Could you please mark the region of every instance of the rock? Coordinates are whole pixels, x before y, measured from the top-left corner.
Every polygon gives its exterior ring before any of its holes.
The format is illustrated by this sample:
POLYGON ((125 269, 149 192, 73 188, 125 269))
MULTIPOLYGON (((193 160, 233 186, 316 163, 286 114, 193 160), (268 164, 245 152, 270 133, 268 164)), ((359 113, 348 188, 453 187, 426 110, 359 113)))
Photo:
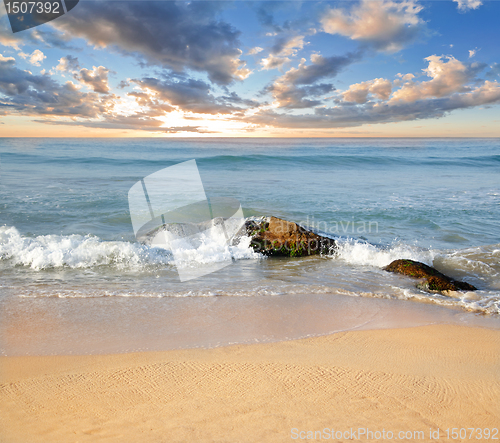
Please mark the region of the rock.
POLYGON ((251 245, 255 251, 270 256, 279 256, 298 257, 330 253, 336 246, 334 240, 317 234, 293 222, 289 222, 272 216, 259 219, 245 221, 246 234, 252 237, 251 245))
POLYGON ((468 283, 457 281, 441 273, 432 267, 416 261, 405 259, 400 259, 394 261, 383 269, 387 271, 406 275, 414 278, 423 279, 417 286, 419 288, 431 292, 438 292, 444 295, 448 295, 447 291, 474 291, 478 289, 468 283))

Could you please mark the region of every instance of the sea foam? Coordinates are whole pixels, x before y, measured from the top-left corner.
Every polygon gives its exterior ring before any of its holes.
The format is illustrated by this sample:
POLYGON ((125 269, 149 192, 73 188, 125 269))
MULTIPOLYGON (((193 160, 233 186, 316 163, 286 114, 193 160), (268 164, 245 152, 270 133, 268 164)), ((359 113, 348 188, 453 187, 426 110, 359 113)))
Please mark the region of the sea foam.
MULTIPOLYGON (((2 226, 0 230, 0 259, 7 261, 12 266, 26 266, 36 270, 42 270, 51 268, 66 267, 75 269, 111 265, 119 268, 140 268, 150 265, 167 265, 174 264, 174 258, 171 252, 164 248, 148 246, 140 243, 133 243, 125 241, 106 241, 94 235, 42 235, 31 237, 21 235, 15 227, 2 226)), ((184 247, 176 251, 175 266, 192 266, 235 259, 259 258, 250 247, 250 238, 242 238, 238 245, 228 247, 225 237, 206 235, 201 244, 194 247, 186 240, 184 247)))

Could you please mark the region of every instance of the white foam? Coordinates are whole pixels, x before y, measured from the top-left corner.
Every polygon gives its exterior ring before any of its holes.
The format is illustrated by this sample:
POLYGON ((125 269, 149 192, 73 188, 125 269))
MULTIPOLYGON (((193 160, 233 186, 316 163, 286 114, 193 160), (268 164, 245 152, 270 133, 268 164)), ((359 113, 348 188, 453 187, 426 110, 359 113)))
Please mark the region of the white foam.
POLYGON ((403 258, 419 261, 431 265, 437 252, 430 250, 426 250, 410 245, 400 243, 396 243, 386 248, 379 247, 360 240, 352 239, 337 239, 338 248, 335 252, 334 257, 342 260, 350 264, 359 265, 380 267, 381 268, 389 265, 392 261, 403 258))
POLYGON ((0 257, 4 260, 9 260, 12 265, 28 266, 36 270, 58 267, 83 268, 113 264, 119 267, 138 267, 146 263, 155 264, 168 264, 171 260, 170 254, 165 251, 156 250, 140 244, 121 241, 104 241, 94 235, 45 235, 33 237, 22 236, 15 227, 5 227, 0 227, 0 257))
POLYGON ((180 268, 196 266, 200 264, 206 265, 216 263, 230 262, 234 259, 255 259, 263 256, 257 253, 250 247, 251 237, 243 237, 239 239, 239 243, 235 245, 228 245, 228 239, 227 232, 220 226, 214 226, 195 235, 180 237, 176 237, 174 242, 170 237, 168 231, 164 231, 165 236, 164 245, 175 244, 174 255, 176 267, 180 268))
MULTIPOLYGON (((41 270, 50 268, 67 267, 77 269, 108 265, 112 265, 121 268, 142 268, 148 265, 166 265, 173 264, 173 258, 171 252, 161 248, 123 241, 105 241, 93 235, 44 235, 33 237, 22 236, 15 227, 2 226, 0 230, 0 259, 8 261, 11 266, 27 266, 35 270, 41 270)), ((256 258, 260 256, 250 248, 250 238, 243 238, 237 246, 227 247, 227 241, 225 237, 215 236, 206 238, 196 249, 191 245, 186 244, 186 248, 178 251, 181 258, 179 263, 176 259, 175 265, 195 266, 199 264, 213 263, 233 258, 238 259, 256 258)))

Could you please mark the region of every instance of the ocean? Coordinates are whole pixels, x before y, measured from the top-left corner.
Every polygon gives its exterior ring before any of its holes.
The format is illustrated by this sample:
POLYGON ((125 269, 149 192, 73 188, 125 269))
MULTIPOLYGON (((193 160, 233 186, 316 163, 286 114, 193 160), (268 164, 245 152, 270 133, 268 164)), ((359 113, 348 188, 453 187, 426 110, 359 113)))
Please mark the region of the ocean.
POLYGON ((412 326, 440 321, 500 328, 500 139, 227 139, 221 138, 199 139, 64 139, 0 138, 0 352, 5 355, 125 352, 283 340, 353 329, 412 326), (129 212, 128 192, 135 183, 157 171, 190 160, 195 160, 208 199, 231 198, 240 202, 245 218, 273 215, 323 232, 337 240, 338 250, 327 256, 296 258, 266 258, 254 252, 245 242, 228 248, 224 238, 212 238, 201 248, 187 251, 175 263, 171 251, 136 241, 129 212), (412 279, 385 272, 382 268, 399 257, 422 261, 450 276, 474 284, 479 290, 450 297, 420 291, 412 279), (178 266, 199 269, 226 260, 232 256, 230 265, 187 282, 179 279, 178 266))

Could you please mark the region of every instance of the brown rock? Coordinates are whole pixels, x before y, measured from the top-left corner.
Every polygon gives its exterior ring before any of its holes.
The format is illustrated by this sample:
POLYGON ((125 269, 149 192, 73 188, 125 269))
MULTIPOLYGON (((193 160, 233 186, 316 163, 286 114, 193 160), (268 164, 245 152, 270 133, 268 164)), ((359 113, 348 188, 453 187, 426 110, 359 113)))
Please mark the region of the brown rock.
POLYGON ((252 237, 251 245, 255 251, 262 253, 269 256, 281 256, 296 257, 330 253, 335 247, 335 240, 321 236, 293 222, 289 222, 275 217, 267 217, 260 220, 247 220, 245 224, 246 234, 252 237))
POLYGON ((457 281, 441 273, 432 267, 416 261, 404 259, 394 261, 386 267, 385 266, 384 270, 409 276, 415 278, 424 280, 416 286, 419 288, 431 292, 438 292, 447 295, 446 291, 474 291, 478 289, 468 283, 457 281))

